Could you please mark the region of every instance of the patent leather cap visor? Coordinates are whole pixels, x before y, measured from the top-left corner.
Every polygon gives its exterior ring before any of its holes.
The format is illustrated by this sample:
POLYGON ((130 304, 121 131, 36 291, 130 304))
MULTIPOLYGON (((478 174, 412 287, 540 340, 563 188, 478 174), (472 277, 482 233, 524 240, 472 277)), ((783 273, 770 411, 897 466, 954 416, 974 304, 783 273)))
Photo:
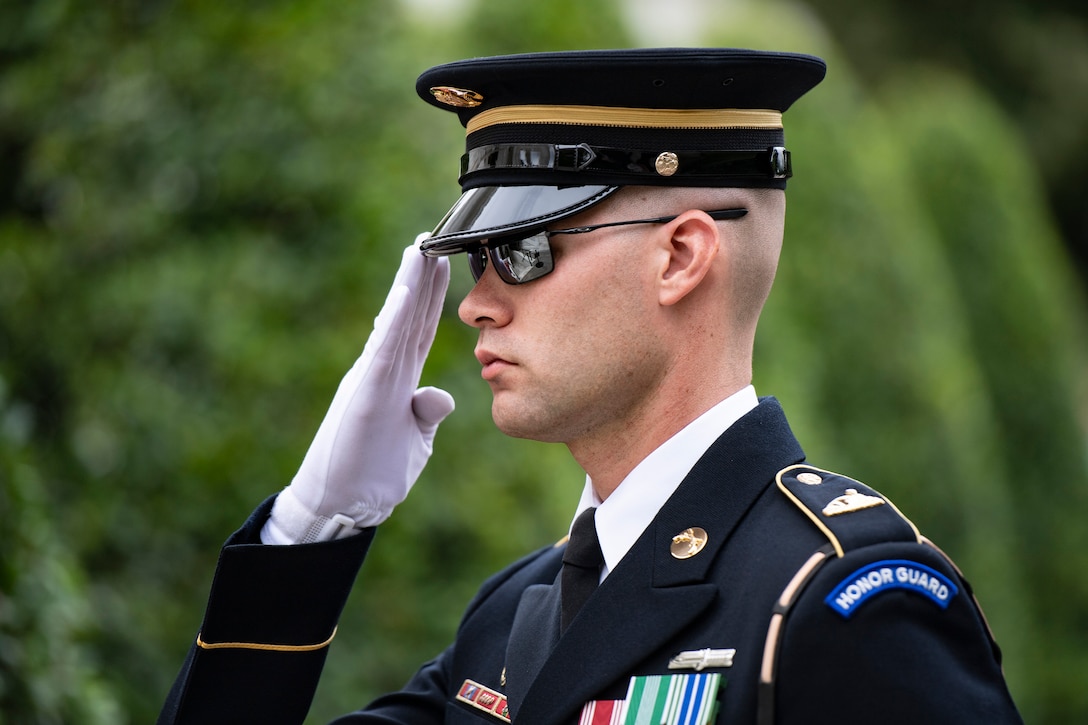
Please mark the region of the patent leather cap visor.
POLYGON ((557 221, 581 212, 602 201, 621 187, 618 186, 592 185, 588 186, 484 186, 467 190, 438 224, 430 237, 420 247, 425 256, 443 256, 455 254, 476 246, 485 240, 538 231, 557 221))

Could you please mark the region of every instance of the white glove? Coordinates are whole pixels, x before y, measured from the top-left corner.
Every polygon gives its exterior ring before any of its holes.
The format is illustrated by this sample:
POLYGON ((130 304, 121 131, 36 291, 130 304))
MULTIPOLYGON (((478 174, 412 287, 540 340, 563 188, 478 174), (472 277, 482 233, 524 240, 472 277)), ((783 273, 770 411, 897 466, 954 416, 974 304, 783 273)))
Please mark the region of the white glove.
POLYGON ((263 543, 288 544, 330 540, 357 533, 356 529, 374 526, 387 519, 394 507, 405 499, 432 452, 432 444, 439 423, 452 412, 455 403, 448 392, 432 387, 417 388, 425 360, 433 341, 449 280, 449 260, 422 257, 418 245, 430 235, 419 234, 414 245, 406 248, 396 278, 360 357, 343 380, 293 482, 277 497, 270 516, 261 533, 263 543))

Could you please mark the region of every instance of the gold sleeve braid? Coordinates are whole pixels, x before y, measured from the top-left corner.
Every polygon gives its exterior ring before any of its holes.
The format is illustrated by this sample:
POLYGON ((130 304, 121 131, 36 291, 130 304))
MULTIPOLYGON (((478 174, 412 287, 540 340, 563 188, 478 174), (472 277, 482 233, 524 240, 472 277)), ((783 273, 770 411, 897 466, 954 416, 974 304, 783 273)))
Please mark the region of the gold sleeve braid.
POLYGON ((291 645, 256 643, 234 642, 210 643, 203 640, 199 633, 196 640, 197 646, 204 650, 227 649, 244 649, 283 652, 306 652, 319 650, 330 645, 336 635, 337 629, 335 627, 332 633, 325 641, 316 644, 306 645, 291 645))

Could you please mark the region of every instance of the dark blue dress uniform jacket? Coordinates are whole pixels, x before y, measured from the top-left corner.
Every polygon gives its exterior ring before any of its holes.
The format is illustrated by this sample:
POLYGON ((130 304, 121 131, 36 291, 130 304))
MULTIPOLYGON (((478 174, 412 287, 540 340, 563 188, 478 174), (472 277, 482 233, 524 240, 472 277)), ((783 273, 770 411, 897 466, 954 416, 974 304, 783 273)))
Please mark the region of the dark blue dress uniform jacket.
MULTIPOLYGON (((888 503, 862 484, 808 466, 776 400, 768 398, 723 434, 707 452, 560 638, 557 580, 563 547, 544 548, 488 579, 468 607, 453 644, 418 671, 404 687, 337 722, 475 725, 503 720, 455 698, 466 679, 505 695, 514 724, 532 725, 573 724, 587 700, 622 699, 631 676, 668 673, 668 661, 681 652, 710 648, 737 650, 731 667, 717 669, 723 676, 718 723, 929 723, 1020 723, 1000 670, 1000 656, 967 585, 953 565, 888 503), (704 550, 685 560, 670 555, 673 537, 691 527, 701 527, 709 536, 704 550), (929 571, 921 586, 905 579, 929 571), (829 506, 846 510, 832 517, 822 512, 829 506)), ((262 546, 258 534, 272 504, 266 502, 222 550, 203 625, 160 716, 160 723, 302 723, 345 601, 374 531, 333 542, 294 546, 262 546)))

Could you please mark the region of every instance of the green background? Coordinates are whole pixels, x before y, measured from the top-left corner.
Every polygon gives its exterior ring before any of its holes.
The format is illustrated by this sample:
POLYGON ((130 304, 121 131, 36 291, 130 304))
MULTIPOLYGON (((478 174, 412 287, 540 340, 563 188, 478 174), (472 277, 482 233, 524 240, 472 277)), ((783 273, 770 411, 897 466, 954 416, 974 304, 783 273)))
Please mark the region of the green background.
MULTIPOLYGON (((569 0, 527 3, 490 1, 102 2, 0 2, 0 723, 138 723, 152 721, 198 627, 220 544, 258 502, 290 481, 341 377, 362 348, 405 244, 436 221, 456 197, 461 126, 414 97, 414 77, 433 64, 476 55, 540 50, 659 45, 732 45, 817 53, 829 60, 829 78, 785 116, 794 161, 783 264, 757 340, 756 390, 780 397, 813 463, 859 478, 884 492, 966 570, 1003 648, 1009 684, 1029 723, 1067 723, 1088 720, 1088 394, 1081 193, 1088 80, 1088 31, 1079 4, 994 2, 951 10, 948 3, 811 3, 569 0)), ((434 457, 412 495, 382 528, 345 615, 309 720, 320 723, 398 685, 449 641, 463 607, 487 573, 564 533, 584 478, 563 447, 506 439, 489 422, 490 397, 471 355, 475 335, 455 317, 471 278, 455 259, 452 289, 424 381, 452 391, 459 409, 439 430, 434 457)))

